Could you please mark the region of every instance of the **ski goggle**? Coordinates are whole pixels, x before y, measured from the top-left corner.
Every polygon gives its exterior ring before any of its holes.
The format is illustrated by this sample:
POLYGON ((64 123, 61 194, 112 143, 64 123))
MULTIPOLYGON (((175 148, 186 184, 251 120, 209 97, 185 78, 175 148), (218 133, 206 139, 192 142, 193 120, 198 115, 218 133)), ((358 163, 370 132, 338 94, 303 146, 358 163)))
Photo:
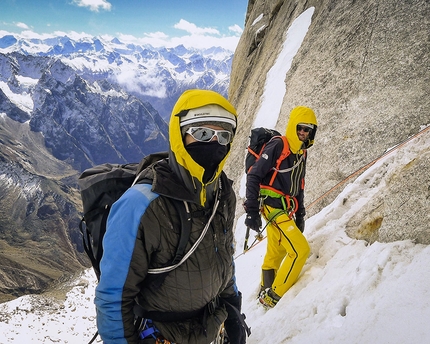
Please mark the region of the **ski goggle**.
POLYGON ((308 131, 309 133, 312 129, 309 127, 305 126, 297 125, 297 131, 301 131, 302 130, 307 133, 308 131))
POLYGON ((200 142, 210 142, 216 135, 219 145, 226 145, 230 143, 232 139, 232 132, 225 130, 217 130, 205 127, 190 127, 185 133, 192 136, 196 140, 200 142))

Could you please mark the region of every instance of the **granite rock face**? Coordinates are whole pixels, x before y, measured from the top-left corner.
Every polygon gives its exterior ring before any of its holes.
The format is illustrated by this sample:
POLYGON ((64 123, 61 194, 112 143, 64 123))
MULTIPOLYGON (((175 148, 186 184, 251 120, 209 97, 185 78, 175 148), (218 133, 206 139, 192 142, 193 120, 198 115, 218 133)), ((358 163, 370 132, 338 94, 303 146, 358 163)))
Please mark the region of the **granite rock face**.
MULTIPOLYGON (((393 147, 415 135, 430 123, 430 38, 430 2, 417 0, 399 2, 392 0, 382 2, 345 0, 301 1, 279 1, 256 0, 249 1, 244 31, 234 57, 230 82, 229 97, 239 112, 239 129, 231 161, 242 161, 250 130, 260 105, 268 72, 275 63, 283 44, 289 27, 300 14, 313 6, 314 10, 308 31, 284 78, 286 88, 276 129, 284 133, 291 109, 300 104, 315 109, 319 125, 315 145, 309 151, 306 186, 306 203, 313 206, 308 208, 308 217, 332 201, 343 187, 336 186, 393 147)), ((424 244, 430 244, 429 207, 430 169, 428 147, 423 147, 422 157, 412 162, 391 180, 387 194, 377 196, 364 214, 358 214, 354 224, 348 225, 348 234, 373 242, 411 239, 424 244), (365 223, 371 223, 372 230, 363 237, 360 228, 365 223)), ((234 180, 239 180, 243 174, 243 165, 235 164, 226 170, 234 180)))

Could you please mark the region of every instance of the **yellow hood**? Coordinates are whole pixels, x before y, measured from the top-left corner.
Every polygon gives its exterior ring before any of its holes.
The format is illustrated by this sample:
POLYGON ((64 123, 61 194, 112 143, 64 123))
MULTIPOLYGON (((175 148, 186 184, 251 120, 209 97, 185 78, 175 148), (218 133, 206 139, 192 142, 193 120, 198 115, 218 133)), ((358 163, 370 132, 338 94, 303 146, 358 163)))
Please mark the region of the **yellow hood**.
MULTIPOLYGON (((232 114, 237 117, 236 110, 230 102, 222 96, 214 91, 204 90, 188 90, 181 95, 175 105, 172 112, 169 125, 169 137, 170 143, 171 159, 173 158, 179 167, 179 172, 186 183, 188 178, 192 178, 190 184, 200 192, 200 203, 203 207, 206 202, 206 187, 203 183, 204 168, 202 167, 193 160, 185 148, 181 134, 180 121, 181 113, 187 110, 201 107, 206 105, 213 104, 219 105, 232 114)), ((213 184, 218 178, 221 173, 226 160, 230 152, 230 148, 226 156, 221 162, 215 175, 207 184, 213 184)))
POLYGON ((295 154, 299 153, 303 154, 303 149, 307 149, 313 145, 317 128, 317 121, 316 116, 313 110, 307 107, 302 106, 298 106, 291 111, 289 121, 286 130, 286 136, 290 146, 290 150, 295 154), (300 141, 297 135, 297 130, 296 128, 298 123, 306 123, 313 124, 314 128, 311 132, 309 136, 309 140, 305 142, 300 141))

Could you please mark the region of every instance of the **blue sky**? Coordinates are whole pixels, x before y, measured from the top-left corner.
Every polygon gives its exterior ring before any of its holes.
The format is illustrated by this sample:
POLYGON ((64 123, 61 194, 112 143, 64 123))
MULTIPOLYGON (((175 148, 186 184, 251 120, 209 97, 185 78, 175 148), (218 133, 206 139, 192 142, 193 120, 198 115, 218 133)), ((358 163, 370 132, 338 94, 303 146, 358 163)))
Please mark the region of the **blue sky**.
POLYGON ((0 38, 5 32, 18 33, 28 37, 42 37, 54 34, 82 35, 83 33, 93 36, 109 36, 121 38, 125 40, 164 46, 175 45, 182 40, 188 45, 208 45, 212 46, 216 43, 227 48, 234 48, 243 29, 248 0, 227 0, 207 1, 185 0, 178 1, 170 0, 0 0, 0 38))

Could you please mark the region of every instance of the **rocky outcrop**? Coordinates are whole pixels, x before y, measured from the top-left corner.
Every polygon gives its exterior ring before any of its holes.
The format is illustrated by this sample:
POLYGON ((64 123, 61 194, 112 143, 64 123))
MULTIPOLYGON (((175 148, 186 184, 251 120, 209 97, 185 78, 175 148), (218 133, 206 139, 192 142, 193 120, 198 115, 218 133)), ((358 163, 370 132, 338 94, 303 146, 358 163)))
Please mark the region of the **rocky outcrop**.
POLYGON ((33 131, 39 131, 43 133, 46 146, 52 150, 52 154, 59 159, 69 161, 76 169, 81 171, 91 166, 103 163, 108 161, 117 163, 138 162, 144 156, 156 150, 167 150, 167 124, 149 103, 144 103, 135 97, 129 95, 117 89, 106 80, 100 83, 96 82, 92 84, 77 75, 76 71, 64 64, 60 60, 56 60, 42 75, 34 91, 33 97, 36 101, 30 122, 30 126, 33 131))
MULTIPOLYGON (((275 62, 285 40, 287 31, 296 18, 310 7, 314 8, 310 27, 285 77, 286 88, 276 129, 283 132, 292 108, 299 105, 309 106, 316 111, 319 126, 315 145, 309 151, 306 196, 308 215, 312 215, 334 199, 341 189, 336 188, 320 200, 319 197, 391 148, 416 134, 430 123, 430 81, 429 62, 430 2, 421 0, 403 1, 388 0, 383 2, 344 0, 322 0, 278 1, 256 0, 249 1, 244 32, 235 53, 230 81, 229 97, 239 111, 239 129, 231 161, 243 161, 248 134, 261 103, 267 74, 275 62)), ((430 167, 427 147, 420 159, 411 162, 391 180, 390 192, 374 201, 363 214, 359 214, 347 231, 354 237, 367 222, 372 229, 364 238, 372 242, 376 240, 386 241, 409 239, 430 245, 429 210, 430 167)), ((243 165, 236 164, 226 170, 238 182, 243 174, 243 165)))
POLYGON ((55 159, 45 147, 42 134, 29 131, 28 124, 23 125, 3 115, 0 119, 0 228, 0 302, 24 294, 39 293, 46 289, 52 282, 90 265, 83 252, 82 241, 78 226, 81 209, 79 194, 76 187, 77 171, 72 169, 67 163, 55 159))

